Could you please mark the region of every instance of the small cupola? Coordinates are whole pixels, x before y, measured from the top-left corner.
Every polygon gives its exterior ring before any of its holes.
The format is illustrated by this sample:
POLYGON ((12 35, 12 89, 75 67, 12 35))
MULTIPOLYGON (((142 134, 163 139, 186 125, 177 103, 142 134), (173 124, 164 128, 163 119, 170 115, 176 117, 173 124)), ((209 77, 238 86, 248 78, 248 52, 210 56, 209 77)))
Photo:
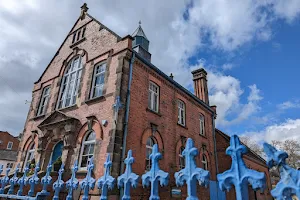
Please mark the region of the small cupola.
POLYGON ((148 61, 151 62, 151 55, 148 50, 149 50, 149 41, 144 32, 141 26, 141 22, 140 20, 138 28, 136 29, 132 35, 133 39, 134 37, 133 44, 133 50, 134 50, 141 56, 148 61))

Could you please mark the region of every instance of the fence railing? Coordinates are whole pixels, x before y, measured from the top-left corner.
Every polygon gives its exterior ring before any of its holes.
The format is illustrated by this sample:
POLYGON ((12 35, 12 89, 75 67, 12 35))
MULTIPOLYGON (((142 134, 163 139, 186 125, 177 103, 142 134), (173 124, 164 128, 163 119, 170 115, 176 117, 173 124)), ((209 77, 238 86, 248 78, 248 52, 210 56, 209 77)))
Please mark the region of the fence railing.
MULTIPOLYGON (((11 169, 7 169, 5 176, 0 179, 0 197, 8 199, 46 199, 51 195, 47 188, 51 184, 53 189, 52 199, 58 200, 61 190, 65 187, 68 192, 66 199, 73 200, 73 192, 79 188, 82 192, 82 199, 85 200, 89 199, 89 192, 95 188, 96 180, 91 176, 94 169, 94 159, 90 158, 86 176, 80 183, 76 178, 76 173, 79 169, 76 161, 72 169, 72 176, 68 181, 64 182, 62 178, 64 171, 64 165, 62 164, 58 173, 57 180, 53 183, 50 174, 52 167, 51 160, 47 167, 45 176, 40 179, 38 176, 40 169, 39 163, 35 166, 33 175, 27 176, 29 169, 25 168, 22 177, 18 178, 17 175, 20 169, 18 164, 15 170, 13 176, 9 179, 9 173, 11 169), (42 191, 35 193, 36 185, 41 185, 42 191), (29 191, 24 195, 24 186, 29 186, 29 191), (14 195, 16 185, 20 188, 14 195), (5 190, 8 193, 4 194, 5 190)), ((241 156, 247 152, 247 148, 241 144, 239 138, 235 135, 230 138, 230 146, 226 149, 226 154, 232 157, 232 164, 230 169, 221 174, 217 174, 220 190, 229 190, 233 185, 235 188, 237 200, 248 200, 248 185, 250 184, 254 190, 264 190, 266 185, 266 178, 264 173, 253 170, 247 168, 241 156)), ((279 168, 281 178, 279 182, 271 192, 272 196, 277 199, 291 199, 295 195, 300 197, 300 171, 292 168, 285 162, 288 156, 285 152, 278 150, 272 146, 265 143, 264 148, 267 158, 267 164, 270 168, 275 166, 279 168)), ((196 166, 195 158, 198 154, 198 150, 194 146, 193 140, 189 138, 186 143, 186 147, 182 154, 185 159, 185 167, 175 174, 175 178, 177 186, 182 186, 186 183, 187 191, 187 200, 197 200, 197 184, 207 187, 209 183, 210 172, 196 166)), ((103 176, 98 179, 97 186, 101 191, 100 200, 104 200, 108 198, 108 190, 112 190, 116 185, 120 188, 123 188, 123 193, 122 200, 130 200, 130 190, 137 187, 139 180, 139 176, 132 172, 132 164, 135 162, 130 149, 124 162, 126 166, 125 172, 117 178, 110 176, 110 169, 112 165, 109 153, 104 164, 105 171, 103 176)), ((151 162, 151 169, 141 176, 143 187, 150 187, 150 200, 160 200, 158 186, 164 187, 168 185, 169 177, 169 173, 162 171, 159 166, 159 161, 162 157, 157 145, 154 145, 150 156, 151 162)), ((3 166, 0 166, 0 175, 3 170, 3 166)))

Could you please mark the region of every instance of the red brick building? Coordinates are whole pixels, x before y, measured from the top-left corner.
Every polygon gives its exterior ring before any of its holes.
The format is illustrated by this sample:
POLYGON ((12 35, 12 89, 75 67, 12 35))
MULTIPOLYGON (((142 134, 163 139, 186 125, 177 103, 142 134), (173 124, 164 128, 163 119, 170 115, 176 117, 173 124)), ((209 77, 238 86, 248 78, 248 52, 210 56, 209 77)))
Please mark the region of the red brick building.
MULTIPOLYGON (((174 179, 174 173, 184 167, 184 160, 180 154, 187 138, 192 138, 200 152, 196 160, 198 165, 210 171, 210 179, 215 182, 218 171, 217 166, 217 148, 215 128, 216 107, 209 104, 206 74, 205 69, 199 69, 192 72, 195 89, 195 95, 177 83, 172 76, 168 76, 151 63, 151 55, 149 51, 149 41, 140 25, 132 36, 121 37, 112 31, 87 13, 88 8, 83 4, 80 16, 40 78, 34 85, 32 96, 32 101, 24 129, 24 133, 20 146, 18 159, 23 167, 33 159, 40 161, 43 171, 50 159, 55 160, 61 157, 67 172, 77 159, 79 163, 78 177, 86 175, 86 167, 88 159, 94 155, 95 165, 94 175, 97 180, 103 173, 103 166, 107 153, 111 154, 113 164, 112 171, 112 176, 117 177, 124 169, 123 161, 128 150, 132 149, 136 161, 133 167, 134 172, 140 175, 150 168, 149 156, 155 142, 163 154, 163 158, 160 163, 161 169, 170 173, 170 184, 166 187, 160 189, 161 199, 171 199, 172 189, 177 188, 174 179)), ((150 189, 143 189, 140 184, 132 193, 133 199, 147 199, 150 189)), ((206 189, 198 186, 198 192, 202 199, 210 199, 210 191, 218 190, 214 188, 206 189)), ((114 197, 119 195, 119 190, 115 190, 111 193, 114 197)), ((182 199, 186 196, 185 187, 182 187, 182 199)), ((95 189, 94 195, 99 195, 99 191, 95 189)), ((74 199, 78 198, 79 194, 74 199)))
POLYGON ((5 131, 0 131, 0 166, 3 165, 3 168, 4 172, 2 172, 2 176, 7 168, 12 168, 14 167, 17 160, 18 149, 19 145, 19 141, 18 137, 15 137, 9 133, 5 131))

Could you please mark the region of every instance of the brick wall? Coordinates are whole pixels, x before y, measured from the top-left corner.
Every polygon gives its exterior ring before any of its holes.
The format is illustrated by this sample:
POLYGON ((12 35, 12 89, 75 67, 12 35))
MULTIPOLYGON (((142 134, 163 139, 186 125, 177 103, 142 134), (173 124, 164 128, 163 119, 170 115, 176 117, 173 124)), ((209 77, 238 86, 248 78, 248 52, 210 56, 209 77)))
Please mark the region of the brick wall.
POLYGON ((17 151, 18 149, 19 143, 19 139, 11 135, 7 132, 0 131, 0 140, 2 141, 0 145, 0 150, 6 150, 9 142, 13 142, 13 145, 11 151, 17 151))
MULTIPOLYGON (((193 100, 190 96, 180 90, 167 80, 138 59, 136 59, 133 68, 130 111, 130 115, 126 150, 132 149, 136 162, 133 166, 133 171, 138 174, 145 173, 146 141, 148 137, 153 136, 158 143, 159 148, 162 153, 163 158, 160 162, 161 169, 170 173, 170 184, 165 188, 160 188, 161 199, 170 199, 170 190, 175 187, 174 172, 179 171, 179 150, 182 145, 181 137, 193 139, 197 148, 201 154, 196 157, 196 164, 202 167, 201 158, 203 153, 207 156, 209 161, 208 168, 211 174, 211 179, 216 180, 215 160, 214 153, 212 113, 201 105, 193 100), (159 105, 159 113, 152 112, 148 108, 148 90, 150 80, 158 85, 160 90, 159 105), (177 102, 178 98, 186 104, 186 126, 182 126, 178 124, 178 111, 177 102), (200 136, 200 126, 199 119, 201 113, 205 118, 205 136, 200 136), (153 125, 158 129, 153 133, 151 128, 153 125), (203 152, 202 147, 204 144, 207 150, 203 152)), ((198 187, 198 192, 200 199, 209 199, 209 190, 202 187, 198 187)), ((135 190, 133 195, 137 199, 142 196, 147 194, 147 190, 140 188, 139 190, 135 190)), ((186 195, 184 187, 182 186, 183 196, 186 195)))

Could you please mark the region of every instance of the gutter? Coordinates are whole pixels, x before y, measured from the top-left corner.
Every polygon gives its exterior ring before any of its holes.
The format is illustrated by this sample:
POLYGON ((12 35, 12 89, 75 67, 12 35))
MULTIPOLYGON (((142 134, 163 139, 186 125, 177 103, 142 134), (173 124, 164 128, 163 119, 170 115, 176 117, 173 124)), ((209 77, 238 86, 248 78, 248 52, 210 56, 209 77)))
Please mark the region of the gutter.
MULTIPOLYGON (((132 79, 133 68, 133 64, 135 59, 135 55, 136 55, 134 51, 132 51, 132 56, 130 61, 129 70, 129 78, 127 90, 126 102, 125 119, 124 125, 123 130, 124 128, 123 136, 122 153, 121 158, 121 162, 120 175, 123 173, 124 169, 124 164, 123 160, 125 159, 126 150, 126 146, 128 131, 129 110, 130 104, 130 94, 132 79)), ((123 187, 120 192, 120 200, 122 199, 122 195, 124 191, 123 187)))
MULTIPOLYGON (((217 149, 216 146, 216 133, 215 122, 215 118, 216 114, 214 112, 212 115, 212 122, 213 132, 214 148, 215 161, 216 169, 216 184, 217 182, 216 186, 218 187, 218 182, 217 175, 219 174, 218 165, 217 149)), ((219 192, 218 188, 216 188, 217 196, 217 197, 219 196, 218 192, 219 192)))

